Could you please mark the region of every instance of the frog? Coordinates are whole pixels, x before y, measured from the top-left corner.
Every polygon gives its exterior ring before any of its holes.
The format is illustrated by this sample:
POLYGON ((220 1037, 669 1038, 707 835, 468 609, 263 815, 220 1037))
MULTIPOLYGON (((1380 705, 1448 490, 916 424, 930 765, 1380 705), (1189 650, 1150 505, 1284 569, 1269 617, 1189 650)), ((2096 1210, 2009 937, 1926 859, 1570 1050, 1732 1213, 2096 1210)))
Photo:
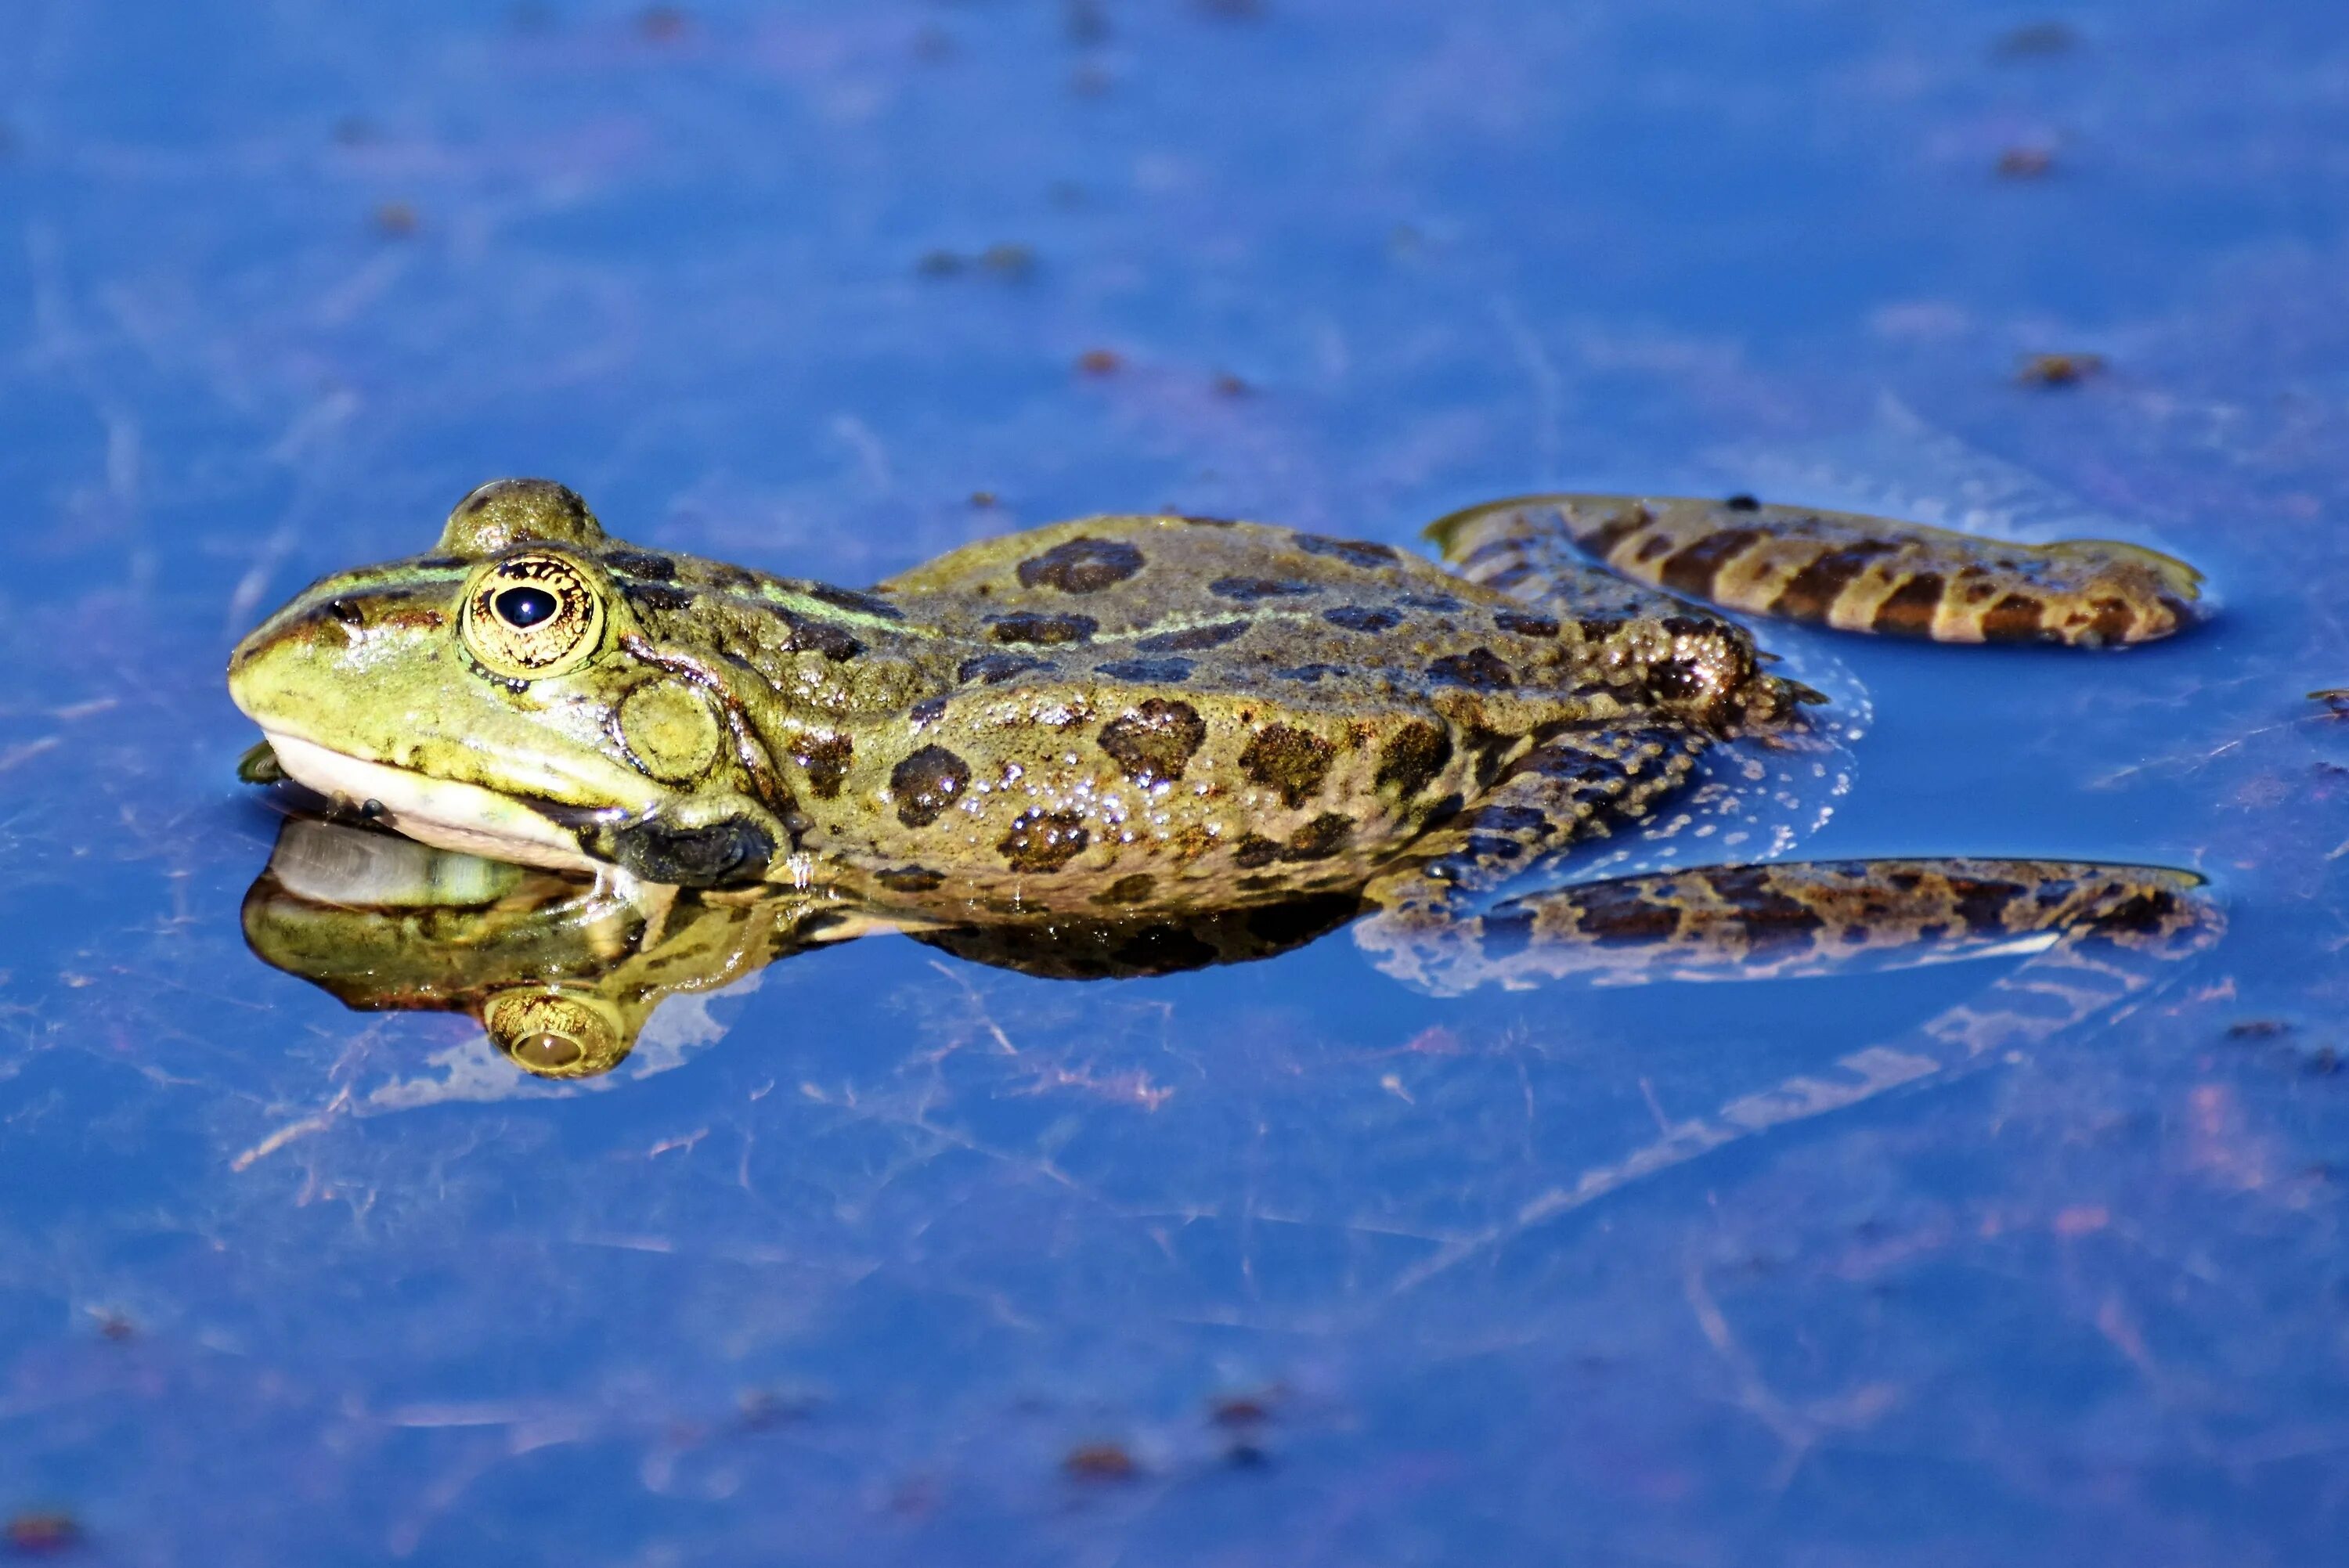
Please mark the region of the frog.
POLYGON ((1539 982, 1639 938, 1672 965, 1784 971, 1954 939, 1991 948, 2088 930, 2158 941, 2209 922, 2193 872, 2072 862, 1899 861, 1708 868, 1600 892, 1518 885, 1589 840, 1652 822, 1720 748, 1801 745, 1823 696, 1777 668, 1738 614, 1943 642, 2121 650, 2196 624, 2200 577, 2181 561, 2119 541, 2011 544, 1900 521, 1731 498, 1539 495, 1475 505, 1427 528, 1435 560, 1391 544, 1207 516, 1110 513, 978 541, 864 588, 778 575, 614 538, 576 492, 552 480, 503 479, 467 494, 426 554, 326 576, 265 619, 230 656, 230 695, 264 732, 248 775, 285 778, 367 821, 442 850, 560 872, 617 876, 719 903, 790 893, 794 930, 947 932, 1071 975, 1101 971, 1124 934, 1246 922, 1314 935, 1360 916, 1356 938, 1390 974, 1433 991, 1539 982))

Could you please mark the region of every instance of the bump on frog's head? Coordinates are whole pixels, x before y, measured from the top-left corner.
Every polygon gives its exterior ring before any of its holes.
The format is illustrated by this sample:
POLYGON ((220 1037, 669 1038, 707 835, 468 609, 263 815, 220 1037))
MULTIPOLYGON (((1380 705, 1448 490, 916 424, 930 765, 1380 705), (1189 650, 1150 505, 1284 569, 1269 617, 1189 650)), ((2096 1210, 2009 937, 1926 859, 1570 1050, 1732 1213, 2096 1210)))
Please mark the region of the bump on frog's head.
POLYGON ((440 553, 464 559, 485 559, 528 542, 587 547, 603 543, 608 536, 579 494, 561 483, 541 479, 510 478, 493 480, 478 487, 460 501, 449 516, 440 539, 440 553))

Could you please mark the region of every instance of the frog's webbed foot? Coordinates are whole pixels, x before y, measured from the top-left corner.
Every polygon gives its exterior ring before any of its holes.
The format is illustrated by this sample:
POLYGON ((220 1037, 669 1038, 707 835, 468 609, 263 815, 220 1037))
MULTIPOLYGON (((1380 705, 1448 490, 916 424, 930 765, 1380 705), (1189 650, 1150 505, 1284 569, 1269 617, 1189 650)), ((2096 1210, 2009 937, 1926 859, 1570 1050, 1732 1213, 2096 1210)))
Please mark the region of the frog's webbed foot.
POLYGON ((1526 893, 1459 913, 1405 903, 1385 908, 1358 927, 1358 941, 1388 974, 1433 994, 1453 995, 1490 984, 1516 989, 1570 976, 1614 985, 1656 979, 1775 978, 1899 967, 1997 954, 2045 956, 2062 948, 2113 947, 2168 956, 2196 949, 2220 930, 2220 913, 2193 873, 2157 868, 2040 861, 1952 859, 1831 861, 1704 869, 1619 879, 1526 893))
POLYGON ((1374 878, 1363 894, 1372 907, 1444 928, 1480 894, 1521 873, 1539 858, 1648 816, 1654 803, 1683 786, 1708 741, 1701 732, 1660 720, 1646 723, 1597 722, 1562 729, 1506 769, 1468 811, 1422 841, 1410 864, 1374 878))
POLYGON ((1537 537, 1562 533, 1610 572, 1673 593, 1736 610, 1835 627, 1957 643, 2014 642, 2098 646, 2152 641, 2194 624, 2200 574, 2181 561, 2142 547, 2106 540, 2020 544, 1879 517, 1731 500, 1559 494, 1495 502, 1442 520, 1427 531, 1451 562, 1475 579, 1516 593, 1522 584, 1605 602, 1602 591, 1553 561, 1537 537))

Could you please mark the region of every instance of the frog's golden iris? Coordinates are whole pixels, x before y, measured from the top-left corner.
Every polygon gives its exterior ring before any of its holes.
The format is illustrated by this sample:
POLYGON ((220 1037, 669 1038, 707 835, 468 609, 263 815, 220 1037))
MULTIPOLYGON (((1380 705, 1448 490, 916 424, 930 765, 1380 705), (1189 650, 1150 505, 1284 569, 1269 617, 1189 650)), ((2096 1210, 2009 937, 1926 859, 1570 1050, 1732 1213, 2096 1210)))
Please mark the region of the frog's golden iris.
POLYGON ((475 659, 494 674, 516 679, 543 679, 565 675, 602 651, 606 623, 604 591, 580 564, 559 553, 527 550, 483 566, 468 587, 460 617, 460 634, 475 659))

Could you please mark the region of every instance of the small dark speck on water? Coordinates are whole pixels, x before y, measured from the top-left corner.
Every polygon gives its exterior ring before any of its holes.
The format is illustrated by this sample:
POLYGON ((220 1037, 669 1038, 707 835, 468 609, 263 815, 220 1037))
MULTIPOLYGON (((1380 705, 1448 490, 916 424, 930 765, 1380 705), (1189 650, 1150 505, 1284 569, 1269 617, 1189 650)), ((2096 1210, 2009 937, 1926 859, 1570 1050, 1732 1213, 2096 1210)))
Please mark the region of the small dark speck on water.
POLYGON ((1036 259, 1032 247, 1019 242, 999 242, 989 246, 980 253, 979 263, 982 268, 997 276, 1014 281, 1024 279, 1034 272, 1036 259))
POLYGON ((1077 357, 1076 368, 1088 377, 1104 377, 1114 375, 1123 368, 1125 362, 1123 356, 1115 350, 1103 347, 1096 347, 1085 351, 1077 357))
POLYGON ((2101 374, 2106 369, 2106 362, 2102 356, 2092 353, 2044 353, 2027 356, 2017 372, 2017 378, 2023 385, 2053 387, 2072 386, 2101 374))
POLYGON ((2001 153, 1995 164, 1996 173, 2002 178, 2013 180, 2030 180, 2043 177, 2054 170, 2054 156, 2051 150, 2042 146, 2024 145, 2009 148, 2001 153))
POLYGON ((2064 21, 2049 20, 2017 26, 2000 36, 1992 47, 1992 58, 2003 61, 2045 58, 2070 53, 2080 44, 2080 37, 2075 29, 2064 21))
POLYGON ((1266 1398, 1250 1395, 1234 1395, 1221 1398, 1213 1402, 1209 1409, 1209 1418, 1216 1426, 1234 1429, 1253 1428, 1271 1419, 1271 1406, 1266 1398))
POLYGON ((1101 0, 1067 0, 1064 9, 1064 32, 1070 42, 1079 46, 1092 46, 1107 42, 1112 31, 1107 12, 1101 0))
POLYGON ((674 41, 683 36, 689 27, 689 19, 683 8, 663 5, 650 7, 639 15, 636 29, 642 36, 650 41, 663 43, 674 41))
POLYGON ((1093 1482, 1124 1481, 1140 1475, 1141 1467, 1130 1450, 1122 1445, 1111 1441, 1081 1445, 1070 1450, 1062 1460, 1062 1470, 1071 1479, 1093 1482))
POLYGON ((968 498, 968 503, 975 508, 985 509, 991 509, 999 504, 999 498, 995 491, 985 490, 978 490, 971 492, 968 498))
POLYGON ((1216 375, 1212 387, 1218 396, 1229 398, 1242 397, 1250 395, 1254 389, 1250 383, 1235 374, 1226 372, 1216 375))
POLYGON ((386 237, 402 238, 413 235, 420 226, 419 213, 414 205, 405 201, 392 201, 379 203, 374 210, 373 222, 378 232, 386 237))
POLYGON ((81 1544, 84 1535, 78 1521, 71 1514, 56 1511, 36 1511, 16 1514, 6 1522, 5 1540, 12 1553, 27 1558, 59 1554, 81 1544))

